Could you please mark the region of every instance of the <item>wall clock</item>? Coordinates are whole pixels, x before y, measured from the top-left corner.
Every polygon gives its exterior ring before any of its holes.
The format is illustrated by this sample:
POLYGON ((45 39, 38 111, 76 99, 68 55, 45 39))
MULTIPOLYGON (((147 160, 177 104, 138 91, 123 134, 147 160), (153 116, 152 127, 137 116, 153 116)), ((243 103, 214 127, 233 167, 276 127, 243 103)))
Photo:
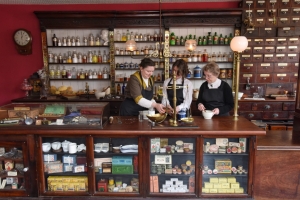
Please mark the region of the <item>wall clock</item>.
POLYGON ((18 29, 14 32, 13 37, 13 38, 15 45, 15 46, 19 54, 25 55, 29 55, 32 54, 32 37, 31 32, 25 29, 18 29))

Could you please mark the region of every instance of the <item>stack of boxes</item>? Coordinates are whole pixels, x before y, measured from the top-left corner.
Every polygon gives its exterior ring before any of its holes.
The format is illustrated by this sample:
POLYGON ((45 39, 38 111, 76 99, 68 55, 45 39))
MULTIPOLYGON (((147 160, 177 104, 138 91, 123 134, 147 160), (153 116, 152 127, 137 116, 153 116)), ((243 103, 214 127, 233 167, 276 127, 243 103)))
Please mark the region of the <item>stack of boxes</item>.
POLYGON ((132 156, 113 156, 112 159, 112 174, 133 174, 133 167, 132 156))
POLYGON ((202 192, 205 193, 244 193, 244 189, 241 187, 239 182, 236 182, 236 178, 234 177, 210 177, 209 180, 209 182, 204 182, 204 188, 202 188, 202 192))

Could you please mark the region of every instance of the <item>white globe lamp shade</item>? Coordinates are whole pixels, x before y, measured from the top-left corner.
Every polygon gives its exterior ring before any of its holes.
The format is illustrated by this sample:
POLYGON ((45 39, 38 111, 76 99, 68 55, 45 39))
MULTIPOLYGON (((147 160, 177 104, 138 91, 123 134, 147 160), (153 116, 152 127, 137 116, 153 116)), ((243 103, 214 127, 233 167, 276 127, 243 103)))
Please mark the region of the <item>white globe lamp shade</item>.
POLYGON ((248 45, 248 41, 246 37, 244 36, 236 36, 231 40, 230 45, 230 49, 231 47, 232 51, 236 52, 240 52, 244 51, 247 47, 248 45))
POLYGON ((128 40, 125 44, 126 50, 131 51, 135 51, 136 49, 136 42, 133 40, 128 40))

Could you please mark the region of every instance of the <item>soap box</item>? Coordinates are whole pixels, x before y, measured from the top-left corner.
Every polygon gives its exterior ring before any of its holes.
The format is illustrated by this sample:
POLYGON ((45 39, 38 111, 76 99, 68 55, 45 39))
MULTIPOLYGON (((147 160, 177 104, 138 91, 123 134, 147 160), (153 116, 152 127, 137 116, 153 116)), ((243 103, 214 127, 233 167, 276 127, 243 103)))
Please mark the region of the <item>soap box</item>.
POLYGON ((56 161, 46 162, 44 162, 44 172, 48 172, 48 166, 52 164, 58 164, 62 162, 59 160, 56 161))
POLYGON ((75 165, 71 164, 68 164, 64 163, 63 166, 63 171, 66 172, 72 172, 73 170, 73 166, 75 165))
POLYGON ((49 175, 51 173, 58 173, 63 172, 63 164, 61 163, 57 164, 54 164, 48 165, 48 171, 49 175))
POLYGON ((112 159, 112 165, 132 165, 132 156, 113 156, 112 159))
POLYGON ((223 160, 215 160, 215 169, 219 170, 218 171, 218 173, 230 173, 231 175, 231 169, 232 163, 230 159, 225 159, 223 160))
POLYGON ((133 165, 113 165, 112 168, 112 174, 133 174, 133 165))
POLYGON ((45 154, 43 155, 44 161, 56 161, 57 159, 57 154, 45 154))
POLYGON ((76 164, 76 157, 78 156, 74 155, 63 155, 62 158, 62 163, 72 164, 76 164))
POLYGON ((240 147, 242 151, 242 152, 246 152, 246 146, 247 138, 239 138, 240 147))

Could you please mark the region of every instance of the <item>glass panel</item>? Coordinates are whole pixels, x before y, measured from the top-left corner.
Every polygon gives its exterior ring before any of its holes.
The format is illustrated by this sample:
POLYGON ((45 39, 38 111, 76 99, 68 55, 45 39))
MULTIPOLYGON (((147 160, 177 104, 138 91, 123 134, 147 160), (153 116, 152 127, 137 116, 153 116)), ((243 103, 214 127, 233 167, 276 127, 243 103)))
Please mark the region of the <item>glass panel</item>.
POLYGON ((95 177, 96 190, 99 192, 116 192, 118 193, 122 192, 131 193, 139 193, 138 154, 138 138, 94 138, 94 157, 95 177))
POLYGON ((204 138, 203 155, 203 168, 202 172, 203 176, 202 183, 202 194, 208 193, 212 193, 241 194, 247 194, 248 177, 249 155, 249 139, 247 138, 204 138))
POLYGON ((64 137, 59 138, 43 137, 42 140, 42 145, 44 168, 45 179, 46 185, 46 190, 51 191, 59 192, 59 191, 82 192, 88 191, 87 161, 86 160, 86 142, 85 138, 81 137, 64 138, 64 137))
POLYGON ((4 189, 7 192, 13 189, 13 191, 20 190, 24 190, 25 192, 25 182, 24 171, 26 171, 26 168, 24 169, 23 151, 22 144, 17 143, 9 145, 5 144, 0 144, 0 189, 4 189))
POLYGON ((150 193, 189 193, 194 194, 195 192, 195 138, 151 138, 150 141, 150 190, 149 188, 150 193))

